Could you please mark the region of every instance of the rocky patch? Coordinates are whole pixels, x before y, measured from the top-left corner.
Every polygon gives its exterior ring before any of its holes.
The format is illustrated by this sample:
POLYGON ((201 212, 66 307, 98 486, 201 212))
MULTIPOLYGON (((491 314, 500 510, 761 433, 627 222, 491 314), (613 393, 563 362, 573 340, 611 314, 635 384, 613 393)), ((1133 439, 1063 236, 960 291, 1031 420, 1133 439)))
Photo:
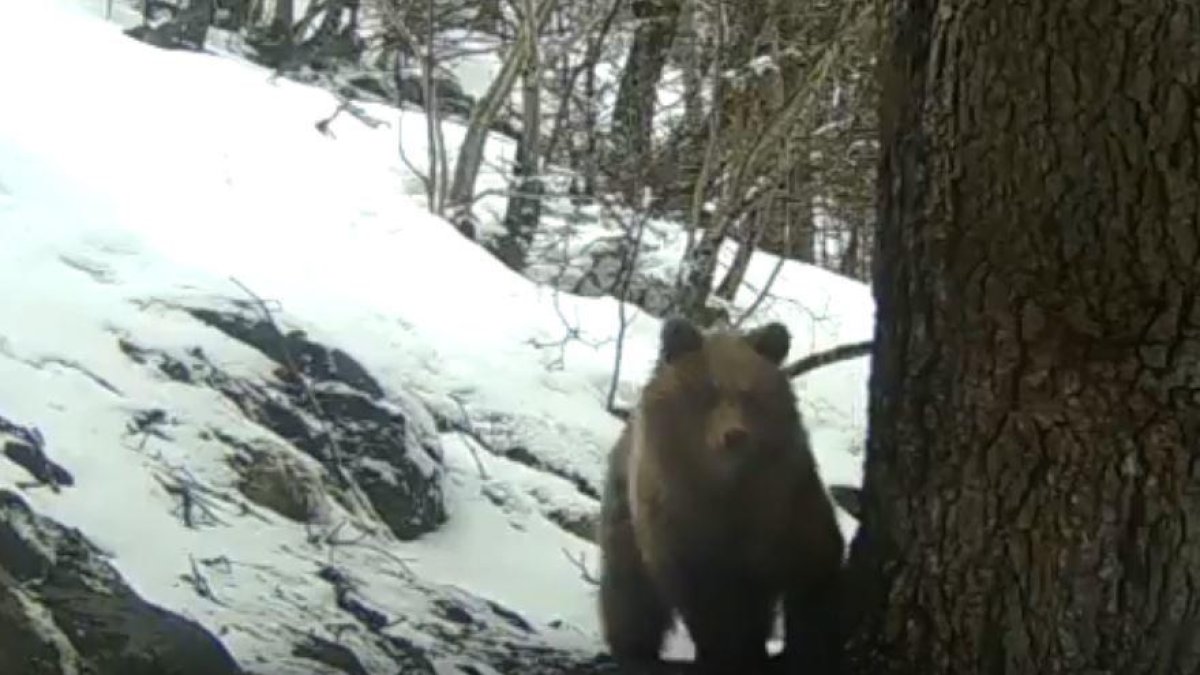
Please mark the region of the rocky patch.
POLYGON ((0 446, 3 456, 27 471, 37 484, 48 486, 56 492, 60 486, 74 486, 74 479, 71 473, 48 458, 44 448, 44 440, 40 432, 35 428, 25 428, 0 417, 0 446))
MULTIPOLYGON (((343 351, 318 344, 299 331, 280 333, 273 321, 208 309, 189 309, 191 316, 254 348, 276 364, 273 380, 250 381, 231 377, 196 347, 179 356, 124 340, 119 344, 126 355, 176 381, 214 389, 236 404, 245 416, 319 462, 336 497, 359 489, 397 538, 409 541, 436 528, 447 519, 442 488, 441 450, 433 426, 385 398, 383 389, 361 364, 343 351)), ((311 490, 289 487, 289 477, 297 474, 277 453, 267 455, 225 434, 217 437, 236 449, 244 460, 238 467, 243 478, 241 489, 247 497, 292 519, 307 519, 312 513, 311 490), (272 466, 256 467, 256 458, 272 466)))
POLYGON ((32 512, 19 494, 0 489, 0 672, 40 674, 95 673, 123 673, 133 675, 218 675, 243 673, 223 645, 197 623, 142 600, 123 580, 98 549, 79 533, 32 512))
POLYGON ((247 499, 284 517, 297 522, 310 522, 316 518, 325 499, 325 493, 320 477, 284 447, 280 447, 265 439, 259 439, 255 442, 246 442, 214 429, 212 434, 227 445, 237 448, 239 452, 230 458, 230 463, 240 477, 236 487, 247 499))

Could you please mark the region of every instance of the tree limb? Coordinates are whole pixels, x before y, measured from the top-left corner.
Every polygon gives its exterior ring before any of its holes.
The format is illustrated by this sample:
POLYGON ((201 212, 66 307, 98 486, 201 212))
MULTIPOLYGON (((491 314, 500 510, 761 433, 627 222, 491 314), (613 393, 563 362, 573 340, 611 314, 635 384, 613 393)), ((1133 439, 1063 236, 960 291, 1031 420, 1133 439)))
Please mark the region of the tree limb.
POLYGON ((846 344, 806 356, 784 367, 783 372, 788 378, 795 378, 818 368, 842 361, 870 354, 873 346, 872 340, 863 342, 846 344))

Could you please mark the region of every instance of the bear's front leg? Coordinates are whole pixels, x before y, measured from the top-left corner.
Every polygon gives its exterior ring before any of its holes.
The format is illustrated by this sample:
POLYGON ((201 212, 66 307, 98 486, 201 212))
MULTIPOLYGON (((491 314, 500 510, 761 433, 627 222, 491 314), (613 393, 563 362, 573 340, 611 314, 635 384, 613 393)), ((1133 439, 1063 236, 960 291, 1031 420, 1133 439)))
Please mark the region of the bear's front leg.
POLYGON ((671 619, 671 614, 648 575, 637 547, 627 508, 622 504, 611 504, 602 513, 601 537, 602 559, 599 588, 602 631, 611 654, 618 664, 627 669, 658 662, 662 644, 671 619))
POLYGON ((829 577, 793 587, 786 592, 784 599, 784 614, 785 636, 783 659, 784 670, 787 675, 839 675, 842 671, 843 632, 841 628, 839 575, 834 574, 829 577))
POLYGON ((768 672, 769 656, 766 644, 772 627, 773 607, 769 594, 739 578, 732 578, 727 575, 691 575, 685 572, 681 583, 675 586, 679 591, 678 604, 681 616, 695 647, 695 672, 705 675, 762 675, 768 672))

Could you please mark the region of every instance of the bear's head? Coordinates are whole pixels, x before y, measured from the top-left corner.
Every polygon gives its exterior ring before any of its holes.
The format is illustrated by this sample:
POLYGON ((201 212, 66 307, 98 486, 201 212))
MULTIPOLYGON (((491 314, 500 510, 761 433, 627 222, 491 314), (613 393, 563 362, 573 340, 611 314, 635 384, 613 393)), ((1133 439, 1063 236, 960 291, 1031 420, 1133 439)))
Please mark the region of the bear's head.
POLYGON ((725 331, 705 334, 687 320, 671 317, 661 327, 659 357, 654 373, 643 392, 642 417, 649 433, 668 452, 693 456, 685 462, 716 478, 735 476, 794 447, 801 429, 794 393, 781 365, 790 348, 790 334, 782 323, 770 323, 748 332, 725 331))

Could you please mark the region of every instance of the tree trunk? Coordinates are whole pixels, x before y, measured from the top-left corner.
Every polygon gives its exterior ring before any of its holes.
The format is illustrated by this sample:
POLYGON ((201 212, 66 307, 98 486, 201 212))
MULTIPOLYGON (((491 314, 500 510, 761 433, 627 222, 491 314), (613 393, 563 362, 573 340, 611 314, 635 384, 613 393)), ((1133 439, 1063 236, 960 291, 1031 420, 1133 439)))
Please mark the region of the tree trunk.
POLYGON ((294 0, 275 0, 270 28, 271 33, 276 36, 286 45, 291 45, 293 40, 292 29, 295 21, 294 0))
POLYGON ((1200 668, 1200 200, 1197 155, 1200 132, 1200 4, 1178 2, 1079 3, 991 0, 963 3, 899 0, 891 24, 896 30, 884 74, 879 238, 874 287, 877 315, 861 530, 853 543, 849 574, 857 595, 850 642, 852 673, 887 675, 1196 673, 1200 668))
POLYGON ((484 150, 490 127, 501 110, 536 46, 538 34, 556 0, 539 0, 534 21, 522 21, 515 44, 511 46, 499 72, 483 96, 473 108, 466 132, 459 148, 447 199, 447 206, 452 208, 458 217, 469 211, 474 201, 476 180, 484 158, 484 150))
POLYGON ((474 14, 472 20, 472 26, 476 31, 497 34, 504 21, 500 0, 476 0, 474 14))
POLYGON ((678 26, 683 0, 632 0, 631 9, 639 22, 624 66, 612 115, 612 145, 607 166, 607 174, 618 183, 616 187, 623 193, 628 204, 635 207, 639 202, 644 181, 640 179, 649 160, 657 89, 678 26))
MULTIPOLYGON (((538 45, 535 39, 522 76, 522 135, 517 148, 513 183, 515 192, 509 197, 503 222, 505 230, 496 243, 496 256, 511 269, 520 272, 525 268, 528 254, 540 221, 542 196, 544 191, 540 168, 541 112, 540 106, 541 90, 541 66, 538 45)), ((528 20, 533 21, 533 0, 526 0, 525 9, 528 20)), ((526 30, 536 31, 536 26, 529 25, 526 30)))

